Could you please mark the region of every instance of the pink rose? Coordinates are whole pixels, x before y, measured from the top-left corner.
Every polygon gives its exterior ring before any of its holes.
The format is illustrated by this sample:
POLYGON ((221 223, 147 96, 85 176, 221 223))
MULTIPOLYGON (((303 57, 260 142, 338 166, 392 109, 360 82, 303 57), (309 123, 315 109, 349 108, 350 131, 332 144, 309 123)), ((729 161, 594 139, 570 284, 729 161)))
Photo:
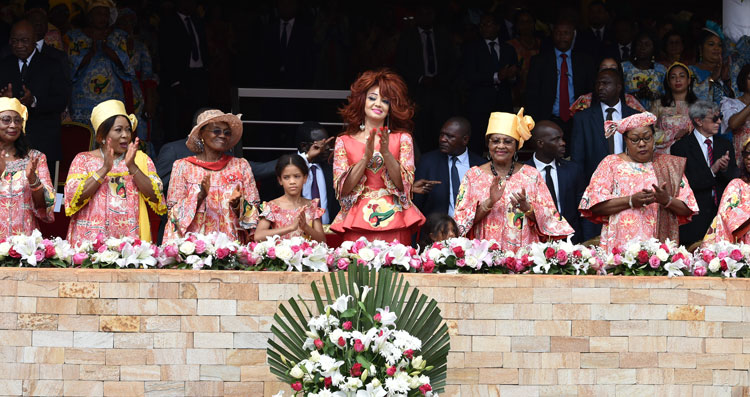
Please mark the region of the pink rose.
POLYGON ((705 250, 701 252, 702 259, 707 263, 710 263, 712 259, 713 259, 716 257, 714 252, 710 250, 705 250))
POLYGON ((325 377, 324 380, 324 384, 325 388, 330 388, 332 384, 332 378, 330 377, 325 377))
POLYGON ((107 250, 107 246, 102 244, 103 245, 99 245, 96 249, 98 253, 102 253, 106 251, 107 250))
POLYGON ((423 263, 422 268, 423 272, 427 273, 431 273, 433 272, 435 267, 435 263, 431 260, 427 260, 429 261, 423 263))
POLYGON ((119 250, 122 251, 126 244, 126 242, 121 242, 119 246, 119 250))
POLYGON ((275 251, 275 247, 270 247, 267 252, 267 256, 272 259, 275 259, 276 257, 275 251))
POLYGON ((462 258, 465 254, 465 253, 462 247, 458 246, 452 248, 452 252, 459 258, 462 258))
POLYGON ((573 253, 573 255, 574 257, 579 259, 582 258, 582 252, 579 250, 575 250, 573 253))
POLYGON ((374 321, 376 322, 380 322, 381 320, 381 315, 379 312, 377 313, 373 316, 374 321))
POLYGON ((12 246, 9 250, 9 256, 13 257, 14 258, 20 258, 21 256, 12 246))
POLYGON ((395 365, 392 366, 387 368, 386 373, 388 376, 392 376, 391 377, 395 375, 397 369, 396 369, 395 365))
POLYGON ((354 345, 353 347, 355 352, 359 353, 363 351, 365 347, 361 340, 357 339, 356 341, 355 339, 354 345))
POLYGON ((357 240, 354 245, 354 249, 359 250, 366 247, 367 245, 367 241, 365 240, 357 240))
POLYGON ((48 258, 54 257, 56 255, 56 251, 54 246, 52 245, 45 245, 45 257, 48 258))
POLYGON ((337 262, 337 266, 339 270, 346 270, 348 267, 350 263, 348 259, 344 258, 340 258, 337 262))
POLYGON ((170 257, 175 258, 179 256, 179 252, 177 246, 173 245, 167 245, 164 249, 164 254, 168 257, 170 257))
POLYGON ((347 331, 350 331, 352 328, 352 323, 351 321, 347 321, 342 324, 342 328, 347 331))
POLYGON ((612 250, 612 254, 615 255, 621 254, 623 251, 621 247, 616 247, 612 250))
POLYGON ((326 262, 329 268, 332 267, 335 259, 335 256, 333 255, 328 255, 326 259, 326 262))
POLYGON ((706 267, 700 266, 699 266, 694 269, 693 274, 695 276, 702 277, 706 275, 707 274, 707 270, 706 267))
POLYGON ((341 336, 338 340, 338 345, 342 347, 346 346, 346 340, 342 337, 341 336))
POLYGON ((40 262, 44 260, 45 258, 45 251, 40 250, 36 250, 38 251, 35 251, 35 257, 37 262, 40 262))
POLYGON ((545 253, 545 258, 549 260, 555 256, 555 252, 554 248, 550 247, 549 247, 545 250, 544 255, 545 253))
POLYGON ((568 260, 568 256, 566 252, 563 250, 559 250, 558 252, 557 250, 556 258, 558 262, 560 265, 564 265, 566 264, 568 260))
POLYGON ((408 349, 403 352, 404 356, 408 358, 409 359, 413 359, 413 357, 414 351, 412 349, 408 349))
POLYGON ((423 384, 423 385, 419 387, 419 389, 422 394, 422 395, 426 395, 427 392, 432 391, 431 385, 427 384, 423 384))
POLYGON ((441 244, 443 243, 438 242, 436 243, 434 243, 432 247, 437 249, 440 250, 441 250, 445 247, 441 244))
POLYGON ((316 349, 321 350, 323 347, 324 346, 324 342, 320 339, 315 339, 314 342, 314 347, 315 345, 316 349))
POLYGON ((654 255, 649 258, 649 264, 652 269, 658 269, 660 266, 661 262, 657 256, 655 255, 654 255))
POLYGON ((218 248, 216 251, 216 255, 218 259, 222 259, 226 258, 229 254, 230 252, 228 248, 218 248))
POLYGON ((81 265, 87 258, 88 260, 88 254, 86 253, 77 253, 73 255, 73 263, 77 265, 81 265))
POLYGON ((734 249, 730 254, 731 259, 738 261, 742 260, 743 256, 740 250, 738 249, 734 249))
POLYGON ((137 238, 134 241, 133 246, 138 247, 138 246, 142 245, 142 240, 141 240, 137 238))
POLYGON ((645 250, 640 250, 637 256, 638 261, 643 264, 647 263, 649 260, 649 256, 647 251, 645 250))
POLYGON ((722 259, 726 258, 728 254, 724 251, 722 251, 718 253, 718 258, 721 259, 722 259))
POLYGON ((291 387, 292 389, 298 392, 302 390, 303 387, 301 382, 298 381, 293 383, 292 382, 291 387))
POLYGON ((456 261, 457 268, 458 267, 464 267, 465 265, 465 261, 464 259, 460 259, 456 261))
POLYGON ((493 242, 491 246, 489 248, 490 251, 493 251, 500 250, 500 247, 498 243, 497 242, 493 242))
POLYGON ((359 363, 357 363, 353 365, 350 371, 351 376, 356 377, 358 377, 362 375, 362 365, 359 363))
POLYGON ((726 261, 723 258, 720 263, 722 272, 723 271, 726 271, 728 268, 726 261))
POLYGON ((418 257, 414 257, 410 260, 410 264, 411 268, 415 269, 419 269, 420 268, 422 263, 420 258, 418 257))
POLYGON ((194 234, 190 234, 187 238, 187 242, 188 241, 195 243, 196 243, 197 239, 197 238, 194 234))
POLYGON ((300 251, 301 250, 300 246, 296 245, 293 245, 291 248, 292 252, 296 253, 300 251))
POLYGON ((663 242, 660 246, 660 248, 667 252, 670 252, 670 250, 668 246, 664 243, 663 242))
POLYGON ((195 243, 195 253, 199 255, 204 253, 206 249, 206 243, 202 240, 200 240, 195 243))
POLYGON ((622 256, 619 254, 615 254, 613 258, 614 263, 615 265, 619 265, 622 264, 622 256))

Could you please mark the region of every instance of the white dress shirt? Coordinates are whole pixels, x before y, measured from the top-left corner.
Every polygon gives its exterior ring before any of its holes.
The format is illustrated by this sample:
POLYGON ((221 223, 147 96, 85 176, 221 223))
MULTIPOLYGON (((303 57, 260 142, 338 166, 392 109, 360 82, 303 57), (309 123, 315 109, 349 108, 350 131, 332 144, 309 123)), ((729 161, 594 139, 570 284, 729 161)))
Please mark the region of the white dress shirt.
POLYGON ((193 60, 192 56, 189 57, 189 68, 201 68, 204 66, 200 49, 200 44, 201 44, 195 24, 192 21, 193 18, 187 15, 177 12, 178 15, 182 21, 187 31, 190 32, 191 28, 192 28, 194 39, 197 46, 198 55, 197 60, 193 60), (188 18, 190 18, 190 22, 193 26, 188 26, 188 18))
POLYGON ((550 171, 553 183, 554 184, 555 196, 557 200, 557 208, 562 208, 560 198, 559 184, 557 170, 556 161, 553 160, 551 163, 545 163, 537 158, 536 153, 533 156, 533 161, 537 170, 538 170, 544 179, 546 185, 546 173, 545 169, 548 165, 552 167, 550 171))
POLYGON ((632 57, 633 54, 632 49, 631 43, 630 43, 626 45, 618 44, 619 51, 620 57, 622 61, 623 62, 629 60, 623 58, 623 51, 626 47, 627 48, 629 57, 632 57))
MULTIPOLYGON (((451 173, 452 163, 452 156, 448 154, 448 171, 449 193, 449 203, 448 214, 452 217, 454 214, 455 209, 454 196, 454 191, 458 192, 457 191, 461 186, 454 187, 452 183, 451 173)), ((469 160, 468 149, 461 154, 457 156, 456 166, 459 174, 459 179, 462 181, 465 174, 471 168, 469 160)))
MULTIPOLYGON (((621 133, 616 133, 613 135, 614 139, 614 154, 618 154, 623 152, 625 148, 624 146, 623 137, 621 133)), ((620 100, 616 105, 612 106, 615 110, 612 114, 612 121, 620 121, 622 118, 622 106, 620 100)), ((604 103, 600 103, 602 114, 605 121, 607 120, 607 109, 611 107, 604 103)))
MULTIPOLYGON (((714 141, 713 137, 706 137, 699 132, 694 128, 693 135, 697 140, 702 151, 704 159, 705 159, 706 163, 710 169, 712 165, 709 161, 708 152, 708 148, 705 142, 708 138, 711 142, 712 147, 715 153, 714 141)), ((712 175, 716 176, 715 175, 711 169, 712 175)), ((716 160, 716 158, 713 159, 716 160)))
POLYGON ((40 39, 42 40, 37 41, 35 47, 36 45, 36 51, 40 53, 42 52, 42 50, 44 43, 44 39, 40 39))
MULTIPOLYGON (((26 61, 27 63, 27 67, 30 67, 30 64, 34 55, 35 55, 37 51, 36 49, 27 57, 26 61)), ((24 66, 24 61, 18 58, 18 62, 19 72, 22 72, 23 64, 24 66)), ((35 108, 37 104, 37 100, 35 96, 32 97, 32 103, 30 107, 35 108)))
POLYGON ((435 30, 430 28, 430 42, 427 42, 427 35, 424 30, 426 29, 418 28, 422 44, 422 51, 424 63, 424 76, 429 77, 433 77, 438 74, 438 65, 437 52, 436 47, 434 43, 435 37, 435 30), (434 68, 434 73, 430 73, 428 69, 428 63, 427 46, 431 45, 433 49, 435 69, 434 68))
POLYGON ((286 43, 284 43, 285 46, 288 45, 289 41, 290 40, 293 27, 295 21, 295 17, 285 21, 284 20, 280 20, 279 29, 279 39, 280 41, 283 36, 285 25, 284 25, 286 22, 286 43))
MULTIPOLYGON (((319 194, 320 192, 320 200, 319 207, 325 209, 325 214, 321 217, 321 222, 324 224, 330 224, 330 216, 327 205, 328 204, 326 184, 324 175, 320 164, 315 164, 317 167, 316 174, 316 178, 319 194)), ((308 161, 306 153, 297 152, 304 159, 307 164, 309 169, 307 181, 305 183, 303 187, 302 194, 303 198, 312 199, 312 187, 313 177, 311 165, 308 161)))
MULTIPOLYGON (((491 53, 490 48, 491 44, 494 48, 497 56, 498 62, 500 59, 500 51, 499 38, 494 38, 496 39, 492 40, 485 39, 487 51, 491 53)), ((500 84, 500 81, 498 77, 498 71, 496 71, 493 75, 493 79, 495 84, 500 84)))

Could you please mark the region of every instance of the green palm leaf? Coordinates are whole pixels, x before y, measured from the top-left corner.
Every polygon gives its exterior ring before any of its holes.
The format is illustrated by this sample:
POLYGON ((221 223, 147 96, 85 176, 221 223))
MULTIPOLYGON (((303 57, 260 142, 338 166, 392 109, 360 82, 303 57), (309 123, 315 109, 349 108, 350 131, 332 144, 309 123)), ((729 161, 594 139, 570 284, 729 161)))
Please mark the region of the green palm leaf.
MULTIPOLYGON (((447 360, 450 344, 447 326, 444 322, 436 301, 420 293, 417 288, 412 288, 402 275, 387 269, 369 270, 364 266, 352 265, 344 272, 331 273, 322 280, 324 295, 319 289, 317 283, 313 282, 311 286, 316 308, 319 313, 323 313, 326 305, 330 305, 341 295, 359 296, 359 288, 366 286, 373 288, 361 304, 368 313, 375 313, 375 308, 387 308, 397 315, 396 329, 403 330, 422 340, 422 349, 420 353, 432 369, 422 372, 430 377, 432 389, 437 392, 444 392, 446 382, 447 360)), ((270 328, 276 340, 269 340, 268 360, 272 373, 282 381, 289 384, 297 380, 288 375, 290 370, 298 361, 308 358, 308 353, 301 347, 306 338, 307 322, 312 315, 310 310, 300 297, 287 300, 290 309, 281 304, 279 309, 281 313, 274 316, 275 324, 270 328), (307 313, 303 313, 301 306, 307 308, 307 313)), ((361 320, 366 325, 373 321, 362 316, 361 320)))

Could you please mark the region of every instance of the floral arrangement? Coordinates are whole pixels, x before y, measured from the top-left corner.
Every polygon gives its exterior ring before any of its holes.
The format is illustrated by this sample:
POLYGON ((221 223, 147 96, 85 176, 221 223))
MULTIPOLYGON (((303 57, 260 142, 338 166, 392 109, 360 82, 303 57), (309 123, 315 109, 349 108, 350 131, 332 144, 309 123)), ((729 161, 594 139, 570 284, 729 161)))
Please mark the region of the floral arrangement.
POLYGON ((345 241, 337 248, 333 249, 331 254, 328 259, 328 263, 331 270, 346 270, 350 265, 355 264, 364 265, 374 269, 378 270, 384 267, 389 267, 393 266, 402 271, 418 270, 422 266, 422 262, 417 250, 410 246, 406 246, 396 241, 389 243, 381 240, 377 240, 370 242, 363 237, 355 241, 345 241))
POLYGON ((735 244, 724 241, 715 243, 709 246, 697 250, 694 255, 694 262, 692 268, 692 275, 697 276, 748 277, 750 277, 750 245, 744 244, 735 244))
POLYGON ((538 274, 599 274, 605 272, 602 251, 597 248, 573 244, 569 241, 560 240, 547 243, 533 243, 528 247, 519 251, 517 255, 521 259, 529 255, 532 262, 531 272, 538 274))
POLYGON ((221 269, 241 269, 243 265, 240 261, 237 254, 240 249, 240 244, 236 241, 231 240, 226 234, 216 232, 206 235, 195 233, 189 233, 184 237, 171 240, 162 245, 158 259, 159 268, 170 268, 199 270, 204 268, 221 269))
POLYGON ((670 277, 683 276, 692 264, 692 256, 685 248, 670 240, 663 242, 652 238, 646 241, 631 241, 622 248, 615 248, 606 258, 607 265, 613 274, 622 275, 653 276, 662 276, 666 275, 670 277))
POLYGON ((68 263, 71 263, 75 252, 68 242, 58 237, 52 240, 44 239, 39 231, 35 230, 31 235, 16 235, 0 240, 0 266, 41 266, 66 267, 68 263))
POLYGON ((390 269, 377 270, 353 263, 347 270, 329 275, 331 285, 323 278, 326 299, 322 298, 315 282, 311 285, 319 315, 314 315, 301 299, 288 301, 291 311, 281 304, 280 310, 284 317, 275 316, 276 324, 271 328, 278 341, 270 340, 268 352, 271 371, 282 381, 289 384, 295 396, 302 395, 310 397, 385 396, 435 396, 444 389, 447 367, 447 355, 450 348, 447 326, 443 322, 436 301, 419 298, 419 290, 413 289, 390 269), (303 318, 301 306, 307 308, 308 315, 303 318))
POLYGON ((458 273, 522 273, 530 263, 528 257, 519 261, 512 252, 501 251, 499 244, 493 240, 473 240, 460 237, 433 243, 430 247, 426 247, 422 254, 422 271, 429 273, 433 272, 458 273))
POLYGON ((277 236, 273 236, 262 242, 258 243, 254 242, 240 249, 239 260, 249 270, 308 271, 329 272, 329 248, 323 243, 307 240, 301 237, 295 237, 288 239, 281 239, 277 236))

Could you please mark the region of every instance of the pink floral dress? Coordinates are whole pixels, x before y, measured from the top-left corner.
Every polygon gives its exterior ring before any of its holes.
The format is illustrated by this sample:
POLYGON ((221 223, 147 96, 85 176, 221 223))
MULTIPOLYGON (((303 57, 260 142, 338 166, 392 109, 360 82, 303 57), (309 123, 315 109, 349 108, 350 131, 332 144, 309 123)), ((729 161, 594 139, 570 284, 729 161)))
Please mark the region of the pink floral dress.
POLYGON ((707 246, 720 241, 727 241, 733 243, 750 243, 750 233, 745 233, 739 237, 735 237, 734 233, 738 231, 742 225, 750 219, 750 185, 741 179, 737 178, 729 183, 723 193, 717 213, 703 240, 703 246, 707 246))
MULTIPOLYGON (((630 162, 622 159, 617 155, 609 155, 603 159, 592 176, 590 184, 585 191, 579 207, 583 216, 595 223, 603 224, 600 241, 600 246, 609 252, 614 248, 625 244, 634 239, 645 240, 657 236, 657 219, 659 208, 659 203, 653 203, 645 207, 627 209, 609 216, 595 216, 591 210, 595 205, 611 199, 632 195, 644 189, 650 189, 658 183, 652 162, 644 163, 630 162)), ((698 206, 692 191, 684 174, 681 179, 679 193, 675 198, 681 200, 692 210, 694 214, 698 212, 698 206)), ((678 217, 678 222, 683 225, 691 219, 692 214, 688 217, 678 217)))
POLYGON ((656 153, 669 153, 672 144, 693 130, 693 126, 688 114, 689 104, 684 101, 678 101, 675 106, 663 107, 660 100, 656 100, 652 108, 652 113, 658 118, 654 126, 656 132, 655 149, 656 153))
POLYGON ((341 210, 331 224, 331 230, 343 234, 344 240, 355 240, 362 235, 370 240, 381 239, 389 242, 396 239, 403 243, 411 242, 411 235, 426 219, 411 201, 411 189, 414 179, 414 156, 412 138, 410 134, 402 132, 393 132, 390 136, 388 149, 399 162, 402 182, 405 190, 398 190, 388 175, 378 139, 375 140, 375 152, 360 181, 348 195, 341 194, 344 183, 352 168, 363 156, 365 149, 365 144, 348 135, 339 136, 335 142, 333 171, 334 175, 334 188, 341 205, 341 210))
POLYGON ((0 178, 0 219, 4 220, 0 226, 0 238, 5 238, 9 236, 23 234, 28 235, 38 228, 38 220, 47 223, 54 222, 54 208, 55 190, 52 185, 45 154, 33 149, 28 152, 27 157, 6 163, 6 167, 0 178), (34 205, 31 189, 26 174, 26 168, 30 159, 39 158, 37 165, 37 174, 41 182, 46 207, 38 208, 34 205))
MULTIPOLYGON (((724 97, 721 102, 721 112, 723 115, 721 132, 724 133, 729 129, 728 124, 730 118, 744 109, 746 105, 741 100, 732 98, 724 97)), ((742 157, 741 153, 743 149, 743 145, 750 136, 750 116, 741 127, 732 131, 734 148, 738 167, 742 168, 742 157)))
MULTIPOLYGON (((326 210, 319 207, 319 199, 313 199, 306 205, 293 209, 285 209, 276 204, 272 201, 261 204, 259 218, 263 218, 272 223, 271 228, 275 229, 285 227, 293 224, 303 210, 308 224, 312 227, 313 220, 321 218, 326 210)), ((299 229, 281 236, 281 238, 301 237, 305 237, 299 229)))
POLYGON ((479 221, 474 221, 477 211, 482 202, 490 196, 490 189, 493 177, 490 173, 484 171, 478 166, 472 167, 465 175, 459 190, 454 218, 459 228, 459 233, 463 236, 479 239, 494 239, 500 243, 502 249, 515 251, 520 248, 543 239, 551 238, 555 239, 564 238, 573 234, 574 230, 558 212, 543 178, 535 168, 525 165, 506 181, 503 197, 493 205, 491 212, 479 221), (528 219, 520 209, 515 209, 511 202, 511 193, 525 190, 528 202, 533 208, 535 221, 528 219))
MULTIPOLYGON (((71 217, 67 236, 67 240, 74 245, 80 242, 94 240, 100 232, 109 237, 128 237, 139 238, 140 234, 139 218, 140 212, 139 191, 123 160, 117 162, 107 174, 93 196, 83 201, 79 200, 86 181, 103 166, 103 159, 88 152, 80 152, 71 164, 65 187, 65 203, 66 215, 71 217)), ((151 181, 152 187, 157 197, 157 202, 145 200, 155 213, 160 215, 165 213, 166 209, 162 192, 162 183, 150 158, 144 155, 147 160, 147 170, 141 170, 151 181)))
POLYGON ((183 236, 189 232, 207 234, 213 232, 221 232, 240 242, 248 242, 257 225, 258 215, 259 196, 250 164, 243 158, 234 157, 219 171, 212 171, 192 163, 185 159, 174 162, 167 200, 169 220, 165 229, 164 241, 183 236), (229 204, 231 195, 238 186, 242 195, 239 217, 229 204), (210 187, 206 197, 200 206, 197 204, 203 178, 205 174, 210 174, 210 187))

